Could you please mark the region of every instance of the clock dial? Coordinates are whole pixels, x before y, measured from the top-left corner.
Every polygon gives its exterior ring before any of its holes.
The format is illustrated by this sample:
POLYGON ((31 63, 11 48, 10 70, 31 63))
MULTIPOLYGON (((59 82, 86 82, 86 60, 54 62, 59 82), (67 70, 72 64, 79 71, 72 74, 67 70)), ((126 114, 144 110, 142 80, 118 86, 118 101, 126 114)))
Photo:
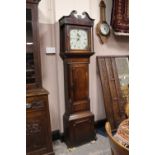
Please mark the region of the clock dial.
POLYGON ((74 29, 70 30, 70 48, 73 49, 78 49, 82 50, 83 49, 87 49, 88 45, 88 38, 87 31, 80 29, 74 29))
POLYGON ((100 30, 103 35, 108 35, 110 31, 109 25, 105 22, 100 25, 100 30))

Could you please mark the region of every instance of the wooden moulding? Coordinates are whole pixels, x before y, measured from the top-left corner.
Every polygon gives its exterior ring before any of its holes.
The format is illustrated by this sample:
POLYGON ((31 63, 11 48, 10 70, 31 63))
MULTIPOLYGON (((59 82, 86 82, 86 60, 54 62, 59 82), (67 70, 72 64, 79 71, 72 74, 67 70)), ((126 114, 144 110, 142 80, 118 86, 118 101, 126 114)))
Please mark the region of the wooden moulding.
POLYGON ((26 3, 34 3, 38 4, 41 0, 26 0, 26 3))
POLYGON ((70 13, 71 14, 67 16, 63 16, 63 17, 59 19, 59 23, 61 27, 62 26, 65 24, 80 25, 89 26, 93 26, 94 23, 91 21, 94 21, 94 19, 90 18, 89 14, 87 12, 83 12, 81 17, 81 15, 77 15, 76 16, 77 12, 78 11, 74 10, 70 13), (82 17, 83 15, 84 17, 84 18, 82 17))

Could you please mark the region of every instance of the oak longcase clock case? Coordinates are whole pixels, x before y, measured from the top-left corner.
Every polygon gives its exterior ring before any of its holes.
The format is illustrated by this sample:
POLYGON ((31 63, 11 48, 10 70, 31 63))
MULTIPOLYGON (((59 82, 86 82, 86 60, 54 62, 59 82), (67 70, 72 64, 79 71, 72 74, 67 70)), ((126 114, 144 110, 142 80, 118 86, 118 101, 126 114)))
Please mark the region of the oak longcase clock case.
POLYGON ((68 146, 69 147, 73 147, 90 141, 95 139, 94 120, 94 116, 92 112, 90 112, 89 84, 89 60, 90 56, 94 54, 93 49, 93 28, 94 20, 89 17, 88 13, 84 12, 82 16, 78 15, 76 11, 72 11, 69 16, 64 16, 59 20, 60 30, 60 55, 64 62, 64 67, 65 99, 65 113, 63 117, 64 127, 64 132, 65 140, 68 146))
POLYGON ((26 0, 26 154, 29 155, 46 155, 44 154, 54 155, 53 151, 52 142, 51 132, 50 119, 49 111, 48 98, 48 92, 44 89, 42 87, 41 77, 40 56, 39 42, 38 27, 38 6, 39 0, 26 0))

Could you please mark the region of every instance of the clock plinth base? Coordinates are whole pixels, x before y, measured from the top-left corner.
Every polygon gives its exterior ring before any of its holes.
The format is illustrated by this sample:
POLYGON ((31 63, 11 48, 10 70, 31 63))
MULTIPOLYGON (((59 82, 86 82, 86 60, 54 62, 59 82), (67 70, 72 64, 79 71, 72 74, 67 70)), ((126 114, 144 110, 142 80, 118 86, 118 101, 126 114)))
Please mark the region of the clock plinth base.
POLYGON ((68 147, 73 147, 78 146, 85 143, 89 142, 93 140, 96 140, 96 135, 94 125, 94 114, 89 111, 84 111, 86 112, 75 113, 71 115, 67 116, 69 115, 64 114, 63 118, 64 124, 64 139, 68 147))

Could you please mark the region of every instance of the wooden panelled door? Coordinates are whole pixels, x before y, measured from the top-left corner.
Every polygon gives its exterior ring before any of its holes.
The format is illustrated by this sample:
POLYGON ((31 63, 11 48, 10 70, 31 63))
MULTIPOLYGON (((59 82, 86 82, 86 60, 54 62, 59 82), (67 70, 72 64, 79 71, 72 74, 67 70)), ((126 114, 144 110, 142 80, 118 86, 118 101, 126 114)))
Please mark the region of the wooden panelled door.
POLYGON ((84 110, 89 110, 89 106, 88 93, 88 65, 84 64, 76 63, 78 64, 73 64, 69 67, 71 67, 71 72, 69 72, 73 75, 71 75, 71 79, 70 84, 73 86, 71 86, 73 90, 71 93, 73 105, 72 104, 73 111, 72 111, 73 113, 76 112, 84 110))

